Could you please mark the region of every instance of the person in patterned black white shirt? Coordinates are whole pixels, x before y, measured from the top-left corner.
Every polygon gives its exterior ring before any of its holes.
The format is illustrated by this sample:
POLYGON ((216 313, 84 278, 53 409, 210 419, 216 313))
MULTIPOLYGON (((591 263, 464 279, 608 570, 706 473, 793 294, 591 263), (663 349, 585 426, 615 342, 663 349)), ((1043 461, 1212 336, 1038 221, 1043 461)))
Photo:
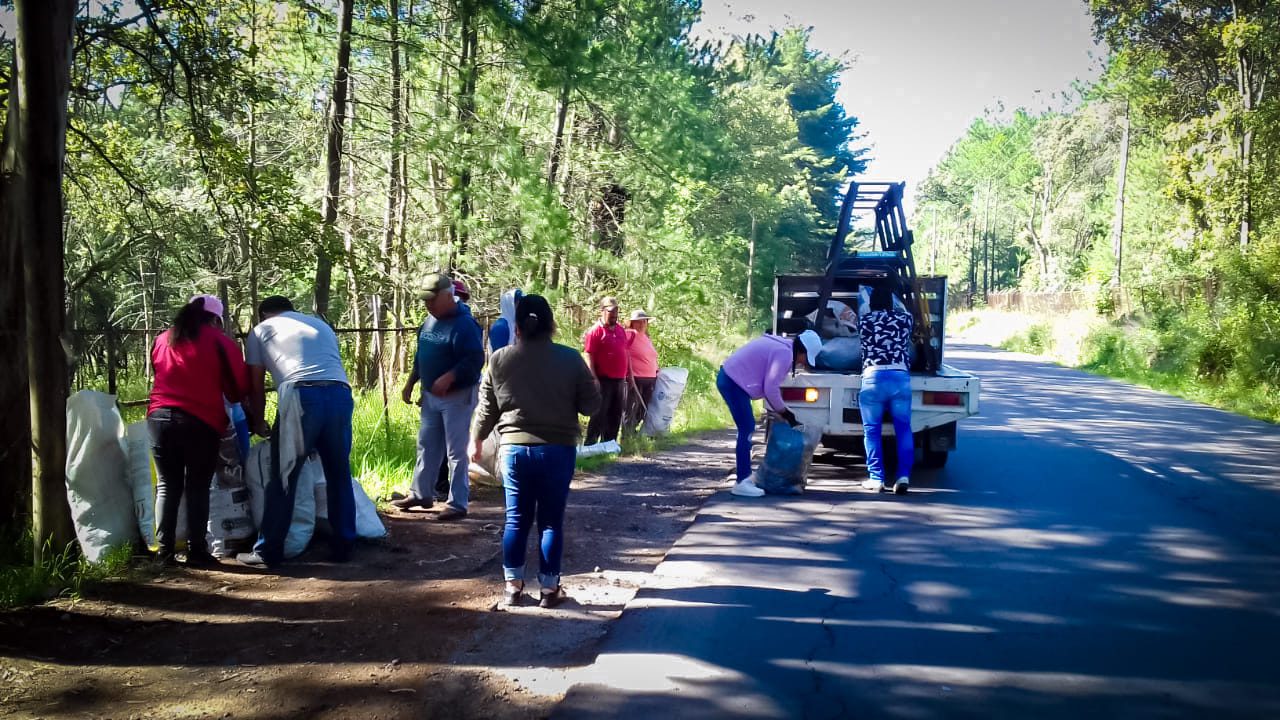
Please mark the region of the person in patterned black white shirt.
POLYGON ((863 367, 859 404, 864 430, 864 441, 869 479, 862 484, 865 489, 886 491, 890 489, 885 477, 882 435, 882 423, 886 408, 890 412, 896 438, 898 462, 897 478, 891 489, 896 494, 905 494, 909 487, 909 477, 914 457, 913 437, 911 430, 911 391, 908 367, 913 321, 911 314, 895 306, 893 294, 889 284, 873 286, 869 305, 870 309, 859 321, 859 331, 863 355, 863 367))

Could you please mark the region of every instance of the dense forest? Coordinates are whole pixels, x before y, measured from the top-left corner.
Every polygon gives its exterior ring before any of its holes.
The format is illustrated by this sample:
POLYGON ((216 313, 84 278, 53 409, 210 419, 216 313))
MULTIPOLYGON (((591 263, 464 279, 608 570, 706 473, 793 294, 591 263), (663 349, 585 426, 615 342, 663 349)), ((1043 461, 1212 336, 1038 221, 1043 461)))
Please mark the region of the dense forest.
MULTIPOLYGON (((1091 0, 1095 33, 1112 50, 1100 80, 1075 89, 1067 109, 1037 114, 1023 110, 976 120, 921 185, 915 217, 920 265, 950 274, 954 286, 981 295, 993 290, 1077 290, 1093 298, 1097 310, 1148 331, 1128 363, 1168 368, 1202 383, 1229 383, 1261 395, 1280 389, 1280 188, 1274 180, 1280 153, 1280 103, 1275 95, 1280 76, 1280 5, 1268 2, 1091 0)), ((1120 335, 1108 334, 1097 352, 1114 353, 1120 335)))
MULTIPOLYGON (((546 294, 563 309, 566 331, 578 329, 598 296, 609 294, 668 319, 658 339, 662 348, 688 347, 767 306, 772 272, 805 266, 820 256, 846 175, 862 170, 854 119, 834 100, 842 61, 813 50, 803 28, 712 44, 689 35, 701 11, 697 0, 91 0, 60 3, 77 13, 71 36, 63 169, 65 324, 59 325, 77 386, 101 386, 108 374, 144 397, 146 343, 194 291, 224 295, 239 331, 248 329, 258 299, 278 292, 343 328, 415 327, 424 313, 413 299, 417 279, 439 267, 467 281, 477 316, 494 314, 501 291, 516 286, 546 294)), ((17 368, 0 399, 15 411, 4 419, 0 464, 6 525, 23 525, 29 502, 27 384, 20 380, 29 355, 21 342, 0 343, 5 368, 17 368)), ((346 350, 353 377, 368 388, 403 369, 407 335, 350 335, 346 350)), ((21 232, 6 233, 0 311, 3 336, 23 337, 21 232)), ((43 2, 17 3, 19 37, 5 37, 0 100, 10 118, 22 77, 22 19, 46 12, 43 2)))

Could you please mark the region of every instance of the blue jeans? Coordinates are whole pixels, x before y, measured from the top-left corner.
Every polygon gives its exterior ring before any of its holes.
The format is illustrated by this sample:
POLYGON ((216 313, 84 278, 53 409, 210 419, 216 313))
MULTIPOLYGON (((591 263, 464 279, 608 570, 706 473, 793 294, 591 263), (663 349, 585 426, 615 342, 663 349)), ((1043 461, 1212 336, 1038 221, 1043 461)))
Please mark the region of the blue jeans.
POLYGON ((721 368, 718 373, 716 384, 719 391, 727 405, 737 428, 737 439, 735 453, 737 479, 741 482, 751 474, 751 458, 752 436, 755 430, 755 418, 749 395, 721 368))
POLYGON ((909 374, 902 370, 883 370, 863 374, 859 396, 859 404, 864 430, 864 440, 869 478, 884 483, 885 475, 882 446, 882 422, 887 407, 891 415, 897 444, 898 466, 897 477, 909 477, 914 459, 914 450, 910 419, 912 397, 909 374))
POLYGON ((503 566, 505 580, 523 580, 527 540, 535 519, 541 534, 539 574, 539 581, 543 589, 559 587, 563 541, 563 521, 571 480, 575 469, 576 447, 565 445, 546 444, 542 445, 502 445, 499 455, 499 464, 506 500, 506 520, 503 537, 503 566))
POLYGON ((301 424, 305 453, 296 463, 286 494, 277 471, 278 459, 273 458, 273 471, 267 480, 264 492, 265 501, 262 525, 254 551, 270 564, 283 560, 284 543, 292 518, 298 479, 306 456, 313 452, 318 452, 326 480, 328 517, 332 530, 330 537, 331 549, 335 556, 346 556, 356 540, 355 504, 350 463, 352 439, 352 416, 354 405, 350 389, 342 384, 310 387, 304 386, 296 388, 302 412, 301 424))

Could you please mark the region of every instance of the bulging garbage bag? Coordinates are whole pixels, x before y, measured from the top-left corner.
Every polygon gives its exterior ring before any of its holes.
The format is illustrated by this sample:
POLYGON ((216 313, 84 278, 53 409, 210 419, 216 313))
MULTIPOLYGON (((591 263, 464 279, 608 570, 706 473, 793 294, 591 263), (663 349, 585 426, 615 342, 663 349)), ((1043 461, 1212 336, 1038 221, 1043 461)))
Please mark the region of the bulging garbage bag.
POLYGON ((654 391, 646 410, 643 431, 648 437, 669 432, 673 421, 675 411, 681 399, 688 381, 688 370, 684 368, 672 367, 661 369, 655 382, 654 391))
POLYGON ((858 337, 848 337, 844 338, 835 338, 825 341, 816 361, 816 365, 820 369, 843 371, 859 370, 862 362, 862 353, 861 342, 858 337))
POLYGON ((128 480, 129 447, 125 440, 125 428, 115 404, 115 396, 95 391, 80 391, 68 398, 66 406, 66 462, 65 467, 67 496, 78 541, 86 558, 94 563, 100 561, 111 548, 136 541, 140 537, 132 490, 128 480))
POLYGON ((821 440, 822 429, 819 425, 791 427, 786 422, 771 422, 764 460, 756 473, 755 484, 769 494, 797 495, 802 493, 806 485, 807 475, 813 454, 821 440))

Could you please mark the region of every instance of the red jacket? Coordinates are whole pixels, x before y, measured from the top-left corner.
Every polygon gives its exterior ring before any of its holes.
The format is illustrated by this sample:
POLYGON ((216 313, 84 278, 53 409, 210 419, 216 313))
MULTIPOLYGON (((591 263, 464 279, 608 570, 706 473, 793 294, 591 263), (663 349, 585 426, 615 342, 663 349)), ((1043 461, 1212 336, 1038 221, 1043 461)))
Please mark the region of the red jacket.
POLYGON ((151 353, 155 376, 147 414, 161 408, 176 408, 191 414, 207 424, 221 436, 229 425, 224 403, 224 395, 230 402, 241 402, 249 393, 248 373, 240 347, 217 328, 205 325, 193 341, 175 341, 170 331, 163 332, 155 341, 151 353))

